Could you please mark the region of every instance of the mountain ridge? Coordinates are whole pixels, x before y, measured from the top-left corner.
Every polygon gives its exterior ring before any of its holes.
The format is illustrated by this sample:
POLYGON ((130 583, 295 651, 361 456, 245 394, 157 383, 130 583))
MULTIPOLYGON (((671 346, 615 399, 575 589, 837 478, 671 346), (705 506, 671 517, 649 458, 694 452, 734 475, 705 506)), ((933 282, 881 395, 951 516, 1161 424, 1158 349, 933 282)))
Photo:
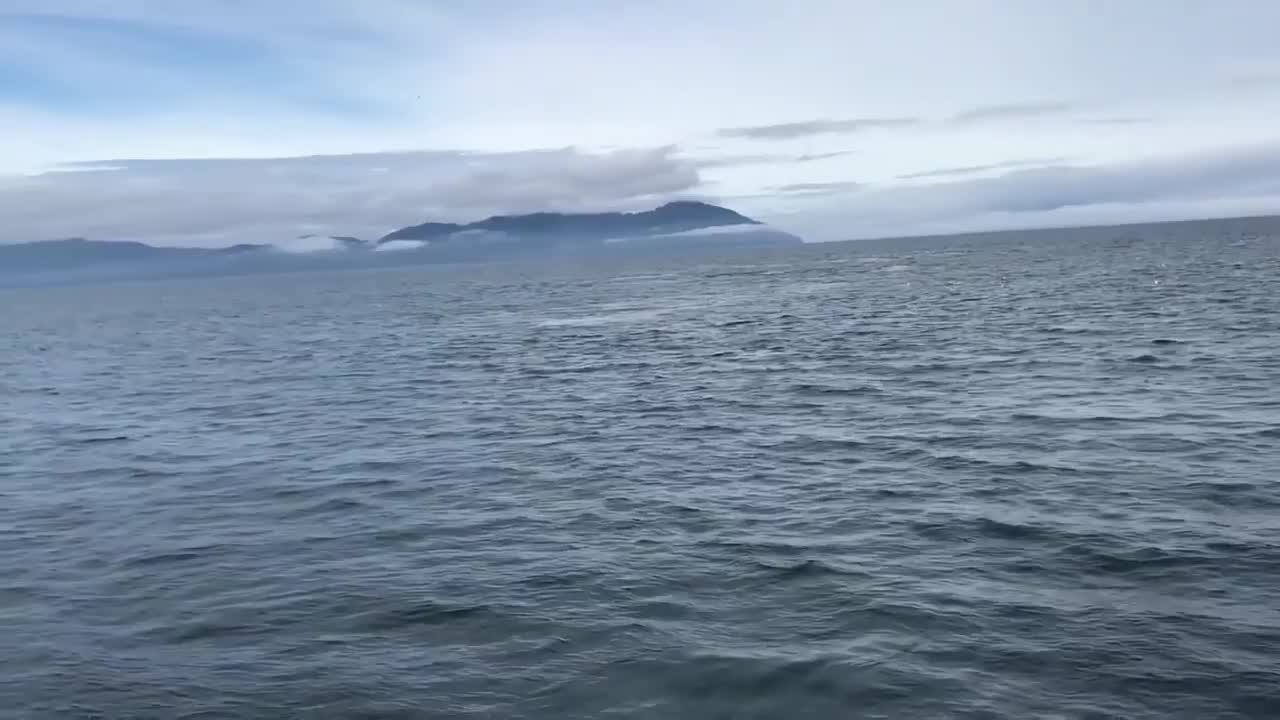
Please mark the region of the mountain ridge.
POLYGON ((379 238, 378 244, 398 240, 431 240, 462 232, 476 231, 531 235, 568 234, 638 234, 645 235, 733 225, 762 225, 762 223, 727 208, 698 201, 671 201, 652 210, 631 212, 571 213, 542 212, 514 215, 495 215, 479 221, 464 224, 454 223, 428 222, 399 229, 379 238))
POLYGON ((573 253, 611 253, 713 246, 799 244, 801 240, 727 208, 698 201, 673 201, 650 210, 632 212, 572 213, 543 212, 514 215, 496 215, 471 223, 428 222, 404 227, 371 241, 343 235, 305 235, 273 245, 243 243, 226 247, 199 248, 152 245, 134 240, 96 240, 73 238, 0 245, 0 278, 27 275, 55 282, 58 272, 76 276, 149 277, 231 274, 297 269, 374 267, 431 262, 470 262, 573 253))

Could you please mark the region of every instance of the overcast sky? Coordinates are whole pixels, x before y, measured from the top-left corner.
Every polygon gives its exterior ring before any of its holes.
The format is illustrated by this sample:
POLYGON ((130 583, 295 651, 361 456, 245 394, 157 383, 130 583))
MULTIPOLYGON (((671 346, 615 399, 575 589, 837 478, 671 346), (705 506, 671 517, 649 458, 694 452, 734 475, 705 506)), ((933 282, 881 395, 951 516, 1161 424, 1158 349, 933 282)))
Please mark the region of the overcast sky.
POLYGON ((536 210, 640 209, 685 196, 713 200, 817 240, 909 233, 1280 212, 1280 4, 1269 0, 881 1, 470 0, 466 2, 411 0, 3 0, 0 17, 0 242, 82 236, 205 245, 271 241, 307 233, 376 236, 406 224, 536 210))

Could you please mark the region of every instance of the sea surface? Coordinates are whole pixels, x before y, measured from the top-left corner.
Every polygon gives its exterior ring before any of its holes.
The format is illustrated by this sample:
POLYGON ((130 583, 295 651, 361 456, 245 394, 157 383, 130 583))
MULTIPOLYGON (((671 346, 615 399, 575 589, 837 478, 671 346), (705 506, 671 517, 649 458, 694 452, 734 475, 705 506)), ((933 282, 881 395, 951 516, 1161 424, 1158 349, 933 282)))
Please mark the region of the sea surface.
POLYGON ((1257 220, 854 243, 670 257, 235 278, 0 292, 0 718, 317 718, 1280 718, 1280 220, 1257 220))

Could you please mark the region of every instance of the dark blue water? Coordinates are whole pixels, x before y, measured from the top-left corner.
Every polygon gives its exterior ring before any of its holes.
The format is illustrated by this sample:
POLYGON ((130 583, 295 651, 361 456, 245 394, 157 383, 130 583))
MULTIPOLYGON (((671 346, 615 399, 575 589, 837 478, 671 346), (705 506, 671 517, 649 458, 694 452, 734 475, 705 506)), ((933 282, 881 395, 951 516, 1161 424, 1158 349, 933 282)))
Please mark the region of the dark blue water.
POLYGON ((464 267, 3 292, 0 299, 0 717, 22 718, 1275 718, 1280 711, 1280 221, 1249 221, 810 247, 776 252, 560 265, 464 267))

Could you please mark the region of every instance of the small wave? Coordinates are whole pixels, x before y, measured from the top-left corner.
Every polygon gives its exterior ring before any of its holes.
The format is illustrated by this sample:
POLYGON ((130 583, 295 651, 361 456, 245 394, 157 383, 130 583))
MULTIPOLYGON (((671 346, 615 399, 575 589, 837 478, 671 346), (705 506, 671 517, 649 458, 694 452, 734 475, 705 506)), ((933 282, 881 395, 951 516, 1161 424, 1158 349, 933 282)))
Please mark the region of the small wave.
POLYGON ((1076 467, 1034 462, 1025 460, 1005 461, 989 460, 961 455, 935 455, 927 458, 928 464, 947 470, 979 470, 990 473, 1015 475, 1040 473, 1073 474, 1080 472, 1076 467))
POLYGON ((652 365, 645 363, 614 362, 612 363, 594 363, 568 364, 549 366, 531 366, 520 368, 522 374, 535 377, 545 377, 559 375, 589 374, 602 372, 627 370, 642 371, 649 369, 652 365))
POLYGON ((219 549, 218 545, 206 547, 167 551, 144 554, 123 560, 124 567, 137 568, 145 568, 159 565, 180 564, 209 557, 219 549))
POLYGON ((978 520, 976 524, 978 532, 986 536, 1004 539, 1020 540, 1043 539, 1050 534, 1048 528, 1041 526, 994 519, 985 517, 978 520))
POLYGON ((707 272, 702 276, 709 279, 716 278, 740 278, 768 276, 777 275, 778 271, 770 266, 730 266, 729 269, 717 271, 707 272))
POLYGON ((882 498, 914 498, 923 495, 919 491, 903 488, 898 488, 882 487, 873 489, 869 492, 873 497, 882 498))
POLYGON ((535 588, 547 588, 570 587, 582 585, 598 580, 602 574, 599 570, 584 571, 572 571, 560 573, 543 573, 527 577, 521 581, 523 585, 535 588))
POLYGON ((1258 542, 1250 542, 1226 540, 1215 540, 1204 543, 1204 549, 1214 552, 1239 556, 1251 556, 1268 552, 1274 552, 1278 547, 1277 545, 1258 542))
POLYGON ((1151 344, 1161 346, 1185 344, 1185 341, 1165 338, 1152 339, 1151 344))
POLYGON ((797 394, 823 396, 857 396, 883 393, 883 389, 870 385, 842 386, 836 386, 811 383, 797 383, 788 388, 789 392, 797 394))
POLYGON ((871 697, 894 696, 897 690, 888 685, 869 692, 849 676, 850 666, 833 658, 752 657, 712 654, 692 657, 676 665, 660 669, 651 667, 650 672, 665 672, 670 674, 669 690, 685 702, 692 700, 704 702, 732 698, 737 706, 754 708, 750 716, 783 717, 803 697, 803 705, 809 712, 822 707, 822 716, 840 716, 838 709, 866 704, 871 697))
POLYGON ((784 556, 801 556, 819 553, 838 553, 850 550, 849 546, 837 543, 803 542, 790 542, 778 540, 721 540, 703 540, 700 545, 728 550, 735 554, 747 556, 755 562, 761 554, 784 556))
MULTIPOLYGON (((335 466, 334 471, 338 473, 357 472, 375 472, 400 470, 412 464, 406 460, 362 460, 335 466)), ((384 486, 397 484, 394 480, 382 479, 372 479, 361 482, 369 486, 384 486)), ((353 482, 352 486, 358 484, 353 482)))
POLYGON ((82 438, 76 441, 79 444, 85 444, 83 445, 123 442, 131 440, 130 436, 124 435, 113 435, 111 436, 105 436, 82 438))
POLYGON ((971 529, 962 522, 958 522, 954 520, 926 520, 911 521, 908 525, 913 531, 924 538, 949 542, 966 542, 971 541, 972 537, 971 529))
POLYGON ((1196 499, 1225 507, 1246 508, 1280 507, 1280 497, 1273 493, 1266 492, 1260 484, 1246 482, 1217 481, 1192 483, 1185 486, 1196 499))
POLYGON ((846 568, 842 568, 817 559, 808 559, 795 563, 779 565, 758 560, 754 564, 761 569, 775 574, 780 580, 809 577, 832 576, 868 576, 865 572, 846 568))
POLYGON ((497 614, 492 608, 486 605, 455 605, 431 601, 424 601, 408 606, 387 610, 367 613, 354 619, 358 628, 365 631, 387 631, 416 626, 431 625, 441 625, 476 618, 494 619, 497 614))
POLYGON ((1061 326, 1051 326, 1042 329, 1042 332, 1053 334, 1096 334, 1100 331, 1096 328, 1088 327, 1061 326))
POLYGON ((981 538, 991 538, 1001 540, 1046 540, 1055 534, 1053 530, 1044 526, 985 517, 977 518, 949 517, 951 518, 921 520, 911 523, 911 527, 921 536, 934 540, 941 540, 951 542, 973 542, 981 538))
POLYGON ((1183 551, 1179 552, 1164 548, 1151 546, 1117 550, 1103 549, 1093 542, 1075 542, 1060 550, 1060 555, 1073 558, 1083 566, 1083 570, 1105 574, 1125 575, 1140 574, 1201 566, 1212 564, 1212 559, 1202 555, 1183 551))
POLYGON ((371 507, 368 503, 352 498, 337 497, 339 498, 329 498, 297 509, 291 514, 299 516, 322 514, 341 514, 365 510, 371 507))
POLYGON ((9 585, 0 587, 0 610, 8 606, 17 607, 38 601, 41 595, 34 586, 27 586, 9 585))
POLYGON ((674 620, 688 617, 697 613, 695 607, 686 603, 660 599, 652 599, 635 604, 630 608, 630 612, 646 621, 655 620, 674 620))
POLYGON ((612 281, 620 283, 639 282, 645 282, 655 280, 664 280, 673 278, 672 274, 652 273, 642 274, 624 275, 613 278, 612 281))
POLYGON ((255 634, 267 631, 265 627, 241 623, 205 621, 196 621, 172 628, 167 629, 160 634, 165 642, 172 644, 182 644, 248 634, 255 634))
POLYGON ((132 466, 126 469, 127 477, 131 480, 140 480, 170 478, 178 477, 180 473, 170 470, 147 467, 140 467, 132 466))
POLYGON ((832 438, 798 437, 771 443, 753 443, 756 447, 776 451, 805 452, 833 452, 863 449, 869 447, 868 443, 862 441, 846 438, 832 438))
POLYGON ((717 424, 700 424, 679 427, 681 431, 702 435, 741 435, 744 431, 742 428, 717 424))
POLYGON ((612 313, 580 316, 573 317, 547 318, 537 321, 538 326, 547 328, 568 327, 594 327, 619 322, 653 320, 668 312, 663 309, 644 309, 642 310, 631 310, 612 313))
POLYGON ((1135 415, 1127 416, 1098 414, 1073 416, 1069 415, 1054 415, 1039 413, 1017 412, 1009 415, 1010 420, 1051 424, 1076 425, 1088 425, 1092 424, 1113 425, 1132 423, 1189 422, 1211 420, 1214 416, 1192 413, 1167 413, 1156 415, 1135 415))

